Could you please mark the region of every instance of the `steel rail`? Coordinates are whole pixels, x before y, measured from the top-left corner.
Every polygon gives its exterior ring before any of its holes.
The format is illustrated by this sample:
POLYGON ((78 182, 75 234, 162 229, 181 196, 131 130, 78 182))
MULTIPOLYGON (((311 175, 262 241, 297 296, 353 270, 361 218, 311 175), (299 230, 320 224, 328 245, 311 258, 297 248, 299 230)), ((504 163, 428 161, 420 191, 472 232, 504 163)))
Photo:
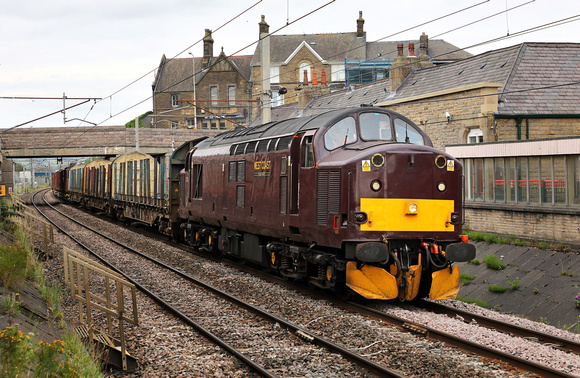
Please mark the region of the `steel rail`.
POLYGON ((464 310, 458 309, 439 303, 427 301, 423 301, 416 304, 420 307, 436 313, 447 315, 454 318, 458 318, 467 323, 474 323, 481 326, 528 339, 532 341, 540 343, 579 355, 580 355, 580 343, 554 335, 553 335, 496 319, 490 318, 464 310))
POLYGON ((574 376, 541 364, 536 363, 483 345, 476 343, 436 329, 411 322, 399 317, 382 312, 354 302, 347 302, 347 305, 357 309, 357 312, 370 316, 386 323, 398 326, 431 339, 437 340, 457 347, 463 350, 475 353, 478 355, 505 362, 517 368, 537 374, 543 377, 572 377, 574 376))
POLYGON ((253 305, 203 281, 195 278, 180 270, 166 264, 116 240, 96 230, 73 219, 52 206, 44 200, 50 207, 62 215, 105 238, 143 257, 144 258, 161 266, 231 302, 267 319, 273 323, 277 323, 292 331, 298 337, 313 344, 323 347, 332 352, 340 354, 348 360, 372 372, 381 376, 392 377, 405 377, 400 372, 377 363, 329 340, 315 334, 303 328, 253 305))
MULTIPOLYGON (((127 275, 73 236, 59 226, 38 208, 34 200, 35 196, 41 192, 33 194, 32 203, 38 212, 56 227, 56 228, 113 270, 122 275, 130 282, 134 284, 140 290, 160 305, 190 326, 196 329, 207 338, 242 361, 259 374, 265 377, 276 377, 276 376, 232 346, 180 311, 127 275)), ((43 199, 48 206, 65 217, 76 223, 81 224, 50 205, 43 195, 43 199)), ((98 234, 100 233, 91 229, 98 234)))

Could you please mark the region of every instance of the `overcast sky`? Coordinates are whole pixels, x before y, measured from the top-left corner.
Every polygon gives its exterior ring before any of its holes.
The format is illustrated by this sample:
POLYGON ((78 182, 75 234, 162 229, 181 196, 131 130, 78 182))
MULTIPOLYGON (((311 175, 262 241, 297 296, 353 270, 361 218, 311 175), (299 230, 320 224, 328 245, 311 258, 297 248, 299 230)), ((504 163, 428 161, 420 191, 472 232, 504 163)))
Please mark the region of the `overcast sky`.
MULTIPOLYGON (((290 24, 275 34, 330 33, 355 32, 359 11, 363 12, 367 41, 417 39, 423 31, 432 39, 443 39, 474 54, 526 42, 580 42, 580 20, 476 47, 471 46, 567 18, 580 19, 580 0, 488 0, 417 0, 413 1, 353 0, 255 0, 113 0, 86 1, 58 0, 0 0, 2 11, 0 15, 0 128, 13 127, 62 109, 63 100, 12 100, 5 97, 63 97, 103 98, 98 101, 80 105, 66 112, 66 125, 62 112, 21 127, 91 126, 73 119, 80 118, 99 125, 121 125, 152 108, 151 89, 153 74, 163 54, 170 58, 175 56, 189 58, 188 51, 199 57, 203 52, 202 40, 205 28, 213 30, 214 55, 218 55, 222 47, 227 55, 253 55, 261 15, 265 15, 271 32, 290 24), (523 6, 454 31, 451 30, 514 7, 523 6), (459 13, 435 21, 428 22, 455 12, 459 13), (317 11, 301 19, 305 15, 321 7, 317 11)), ((66 107, 78 104, 80 100, 66 100, 66 107)))

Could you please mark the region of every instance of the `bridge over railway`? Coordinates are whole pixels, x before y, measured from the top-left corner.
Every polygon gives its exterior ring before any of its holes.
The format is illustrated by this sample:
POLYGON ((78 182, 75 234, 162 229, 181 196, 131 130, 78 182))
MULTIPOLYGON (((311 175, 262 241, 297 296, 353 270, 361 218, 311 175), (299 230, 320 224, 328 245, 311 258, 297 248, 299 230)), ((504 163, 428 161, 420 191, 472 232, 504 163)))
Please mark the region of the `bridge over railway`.
POLYGON ((135 129, 122 126, 100 126, 96 127, 66 127, 44 128, 0 129, 0 151, 3 157, 8 159, 27 158, 57 158, 61 157, 116 156, 128 152, 135 151, 138 142, 140 152, 154 155, 168 152, 186 142, 193 139, 217 134, 218 130, 166 129, 139 129, 137 138, 135 129))

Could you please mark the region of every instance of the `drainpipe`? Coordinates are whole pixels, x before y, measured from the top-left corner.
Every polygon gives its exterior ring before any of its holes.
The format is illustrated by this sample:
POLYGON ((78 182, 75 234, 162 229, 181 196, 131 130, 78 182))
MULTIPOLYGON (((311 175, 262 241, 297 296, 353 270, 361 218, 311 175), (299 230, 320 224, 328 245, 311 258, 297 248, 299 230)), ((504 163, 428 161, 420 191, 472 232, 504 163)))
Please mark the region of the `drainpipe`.
POLYGON ((526 119, 526 139, 530 140, 528 139, 530 139, 529 132, 529 119, 526 119))

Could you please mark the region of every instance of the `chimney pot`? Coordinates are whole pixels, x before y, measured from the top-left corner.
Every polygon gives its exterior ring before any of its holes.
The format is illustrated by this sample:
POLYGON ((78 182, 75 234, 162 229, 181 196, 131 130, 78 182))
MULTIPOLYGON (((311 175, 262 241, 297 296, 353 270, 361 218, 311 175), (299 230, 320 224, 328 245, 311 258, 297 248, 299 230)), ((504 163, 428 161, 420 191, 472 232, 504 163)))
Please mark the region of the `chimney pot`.
POLYGON ((402 56, 404 55, 403 52, 403 45, 404 44, 401 43, 397 44, 398 56, 402 56))
POLYGON ((312 73, 312 85, 314 86, 318 85, 317 76, 317 74, 315 70, 313 70, 312 73))
POLYGON ((322 69, 321 78, 321 85, 325 86, 327 84, 326 77, 325 69, 322 69))
POLYGON ((410 42, 408 46, 409 50, 409 56, 414 57, 415 55, 415 50, 414 43, 410 42))
POLYGON ((304 86, 307 86, 308 84, 308 73, 306 69, 304 71, 304 86))

